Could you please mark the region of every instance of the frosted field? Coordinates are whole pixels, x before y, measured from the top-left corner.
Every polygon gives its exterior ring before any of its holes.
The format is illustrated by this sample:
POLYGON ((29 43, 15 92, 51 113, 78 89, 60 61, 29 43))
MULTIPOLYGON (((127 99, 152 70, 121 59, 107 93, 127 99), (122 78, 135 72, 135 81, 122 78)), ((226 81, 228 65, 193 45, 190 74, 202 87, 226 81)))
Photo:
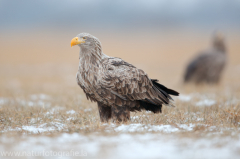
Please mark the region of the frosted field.
POLYGON ((96 103, 88 102, 82 91, 77 85, 75 78, 78 66, 78 48, 70 48, 69 40, 73 37, 68 33, 47 33, 36 35, 29 35, 25 41, 21 41, 22 35, 13 35, 19 43, 12 47, 12 36, 6 35, 1 39, 0 78, 0 158, 18 158, 55 158, 128 158, 197 159, 203 158, 212 159, 216 158, 231 159, 240 158, 240 71, 239 36, 234 34, 228 36, 229 52, 229 62, 220 85, 213 86, 201 86, 197 87, 192 85, 184 86, 181 82, 185 64, 195 52, 209 45, 209 35, 174 32, 161 33, 155 32, 142 32, 122 35, 114 34, 98 35, 104 47, 104 52, 109 55, 122 58, 147 72, 151 78, 155 78, 168 87, 179 91, 180 97, 174 97, 176 107, 163 107, 162 114, 154 114, 146 111, 131 113, 131 120, 127 123, 118 125, 114 123, 100 123, 99 116, 96 103), (138 46, 146 36, 145 45, 138 46), (36 43, 28 39, 37 39, 42 42, 36 43), (59 38, 59 43, 52 42, 59 38), (159 45, 155 45, 157 40, 159 45), (20 49, 20 53, 16 54, 20 49))
POLYGON ((1 143, 7 146, 1 146, 1 153, 11 152, 16 153, 21 157, 22 154, 34 152, 37 157, 31 156, 27 158, 36 158, 44 154, 47 159, 47 155, 53 158, 68 158, 81 156, 81 158, 165 158, 175 158, 179 159, 194 158, 234 158, 239 158, 240 143, 238 135, 233 138, 224 136, 214 136, 209 134, 204 137, 193 138, 189 137, 182 137, 178 134, 147 133, 143 134, 128 134, 124 133, 112 135, 100 135, 96 134, 88 135, 84 135, 77 133, 69 134, 65 133, 53 137, 51 136, 34 136, 29 137, 23 136, 16 141, 13 137, 6 138, 6 136, 0 137, 1 143), (78 156, 74 156, 71 152, 78 152, 78 156), (7 147, 12 144, 11 148, 7 148, 7 147))
MULTIPOLYGON (((148 111, 137 113, 132 113, 131 120, 129 123, 119 125, 112 123, 100 123, 95 105, 90 103, 90 108, 86 107, 65 107, 57 105, 53 106, 54 100, 51 95, 43 94, 33 94, 29 95, 24 98, 0 98, 1 113, 5 112, 11 114, 16 113, 14 116, 1 115, 1 122, 4 124, 1 126, 0 149, 1 159, 10 156, 17 156, 21 158, 46 158, 50 156, 53 158, 72 158, 76 157, 87 158, 181 158, 240 158, 239 119, 235 118, 233 113, 238 117, 238 113, 233 112, 237 107, 232 107, 240 102, 235 98, 223 102, 225 106, 223 109, 215 94, 210 94, 192 93, 182 95, 176 99, 176 104, 181 106, 178 108, 165 108, 163 114, 156 115, 148 111), (181 104, 191 103, 192 108, 182 108, 181 104), (20 110, 21 116, 26 115, 23 119, 17 117, 19 114, 16 109, 20 110), (221 118, 225 115, 216 109, 224 110, 226 119, 221 118), (30 108, 32 114, 37 113, 29 117, 27 116, 30 108), (206 108, 209 112, 206 116, 206 108), (19 123, 18 119, 23 120, 19 123), (11 112, 11 105, 13 108, 11 112)), ((76 104, 80 104, 82 99, 85 102, 84 98, 78 96, 75 100, 76 104)))

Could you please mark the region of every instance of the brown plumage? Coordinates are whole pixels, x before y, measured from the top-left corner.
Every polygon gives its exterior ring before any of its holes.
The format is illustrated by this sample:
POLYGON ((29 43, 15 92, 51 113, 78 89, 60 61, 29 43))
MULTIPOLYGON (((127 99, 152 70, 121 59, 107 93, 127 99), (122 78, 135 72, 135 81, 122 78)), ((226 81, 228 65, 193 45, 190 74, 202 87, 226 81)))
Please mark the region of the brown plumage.
POLYGON ((184 77, 184 81, 185 83, 189 83, 189 82, 197 84, 204 83, 210 83, 208 84, 218 83, 221 77, 222 72, 226 64, 227 58, 226 53, 226 49, 223 37, 219 34, 216 34, 213 39, 213 41, 212 48, 199 54, 199 55, 190 62, 186 69, 184 77))
POLYGON ((95 37, 87 33, 81 33, 71 40, 71 46, 75 45, 79 45, 80 49, 79 68, 77 74, 77 83, 82 88, 86 95, 87 99, 98 103, 99 114, 102 122, 108 122, 111 118, 113 121, 124 122, 130 120, 130 111, 135 111, 148 110, 157 113, 161 112, 162 105, 174 106, 170 95, 178 95, 179 93, 164 86, 158 83, 158 80, 150 79, 144 71, 122 60, 123 59, 108 56, 103 53, 100 41, 95 37))

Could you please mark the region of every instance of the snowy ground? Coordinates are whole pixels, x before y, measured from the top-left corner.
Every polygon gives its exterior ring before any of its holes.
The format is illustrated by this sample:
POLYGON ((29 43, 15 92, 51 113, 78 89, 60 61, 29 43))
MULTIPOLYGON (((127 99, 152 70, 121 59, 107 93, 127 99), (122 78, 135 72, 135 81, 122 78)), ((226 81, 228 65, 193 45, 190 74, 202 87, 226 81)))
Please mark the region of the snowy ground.
MULTIPOLYGON (((157 158, 166 159, 170 158, 175 159, 196 159, 205 158, 228 159, 226 158, 236 159, 240 157, 240 145, 239 134, 236 138, 226 137, 213 137, 207 136, 194 139, 189 137, 179 137, 179 135, 154 133, 136 134, 125 134, 125 133, 108 136, 95 134, 89 135, 84 135, 77 133, 70 134, 64 133, 56 137, 44 136, 40 136, 36 137, 32 136, 23 136, 19 138, 7 138, 3 135, 0 139, 1 144, 0 148, 0 152, 2 156, 7 153, 14 153, 20 156, 25 153, 29 154, 28 158, 46 157, 51 156, 51 158, 71 158, 75 156, 83 158, 137 158, 135 159, 144 158, 150 158, 148 159, 157 158)), ((26 156, 22 158, 26 158, 26 156)))
POLYGON ((1 158, 7 158, 10 156, 21 158, 80 158, 138 158, 185 159, 194 159, 207 158, 211 159, 240 158, 240 129, 239 114, 238 109, 239 99, 235 97, 225 97, 225 99, 220 98, 213 94, 190 93, 179 96, 175 101, 178 107, 174 108, 165 108, 163 114, 154 114, 148 111, 139 113, 133 113, 129 123, 119 125, 110 122, 105 124, 99 122, 96 106, 81 104, 84 100, 78 96, 74 102, 71 102, 71 107, 64 106, 62 101, 56 101, 51 95, 41 94, 31 94, 24 97, 14 98, 0 97, 0 103, 1 121, 4 125, 1 125, 0 148, 0 154, 1 158))
MULTIPOLYGON (((215 159, 227 158, 236 159, 240 157, 240 138, 238 124, 235 127, 226 125, 228 122, 224 124, 219 123, 215 125, 211 123, 216 114, 211 107, 219 105, 218 109, 222 108, 218 103, 217 97, 213 94, 202 95, 204 94, 191 93, 193 94, 183 94, 175 101, 178 105, 187 103, 193 105, 193 111, 189 111, 184 105, 184 110, 168 109, 171 111, 157 116, 148 111, 132 115, 130 123, 117 125, 118 124, 110 123, 105 124, 97 122, 95 108, 87 107, 79 109, 67 109, 66 107, 52 104, 52 97, 45 94, 38 94, 30 95, 22 99, 0 98, 0 105, 4 108, 15 105, 22 106, 23 112, 19 114, 27 113, 25 109, 32 108, 31 113, 38 114, 29 118, 26 114, 26 120, 22 120, 21 125, 17 125, 19 119, 15 120, 15 115, 11 116, 2 117, 1 121, 6 122, 1 131, 0 144, 0 154, 1 158, 12 156, 23 158, 45 158, 49 157, 54 158, 130 158, 161 158, 184 159, 217 158, 215 159), (215 113, 206 119, 205 113, 205 108, 209 108, 210 112, 215 113), (78 124, 79 118, 87 119, 86 123, 78 124), (8 135, 12 133, 18 133, 22 135, 8 135), (39 114, 38 108, 42 110, 39 114), (72 129, 79 132, 70 131, 72 129), (180 112, 180 116, 176 114, 180 112)), ((230 106, 239 102, 238 98, 234 98, 224 102, 225 106, 230 106)), ((220 115, 215 121, 222 120, 220 115)))

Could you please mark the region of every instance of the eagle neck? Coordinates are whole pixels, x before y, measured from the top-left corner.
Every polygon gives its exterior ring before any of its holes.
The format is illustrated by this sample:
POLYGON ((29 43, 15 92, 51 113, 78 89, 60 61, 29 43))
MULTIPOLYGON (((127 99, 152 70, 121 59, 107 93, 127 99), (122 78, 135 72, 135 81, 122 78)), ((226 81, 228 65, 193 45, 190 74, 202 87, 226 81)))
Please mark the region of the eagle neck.
POLYGON ((213 48, 220 53, 221 53, 225 54, 226 52, 226 48, 225 43, 221 40, 215 39, 213 42, 213 48))
POLYGON ((101 46, 96 46, 94 47, 90 47, 93 49, 88 49, 82 48, 80 49, 79 62, 79 71, 81 72, 88 73, 92 73, 92 71, 96 72, 98 70, 99 66, 101 63, 102 58, 103 54, 101 48, 101 46))

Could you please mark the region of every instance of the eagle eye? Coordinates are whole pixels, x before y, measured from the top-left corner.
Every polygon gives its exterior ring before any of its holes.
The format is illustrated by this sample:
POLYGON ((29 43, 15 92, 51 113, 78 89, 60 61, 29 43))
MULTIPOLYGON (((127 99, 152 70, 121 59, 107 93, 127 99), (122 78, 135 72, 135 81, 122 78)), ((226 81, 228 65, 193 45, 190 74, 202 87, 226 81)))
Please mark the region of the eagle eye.
POLYGON ((86 40, 88 38, 84 37, 82 39, 86 40))

